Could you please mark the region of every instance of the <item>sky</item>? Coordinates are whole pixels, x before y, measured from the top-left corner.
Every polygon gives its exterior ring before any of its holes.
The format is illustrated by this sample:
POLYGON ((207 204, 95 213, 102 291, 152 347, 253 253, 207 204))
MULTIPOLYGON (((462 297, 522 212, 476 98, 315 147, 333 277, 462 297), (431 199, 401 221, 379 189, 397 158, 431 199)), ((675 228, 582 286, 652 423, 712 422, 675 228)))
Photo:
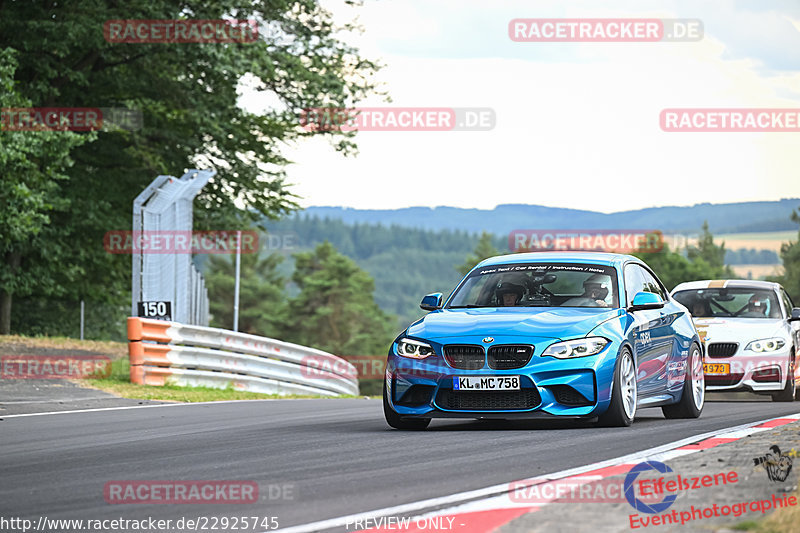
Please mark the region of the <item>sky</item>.
MULTIPOLYGON (((664 205, 689 205, 800 197, 800 132, 664 132, 659 126, 659 114, 665 108, 800 108, 800 1, 603 1, 572 1, 366 0, 362 7, 350 7, 340 0, 322 0, 338 22, 359 20, 365 31, 342 37, 360 48, 362 55, 386 65, 377 76, 393 99, 390 105, 376 98, 359 105, 410 107, 491 107, 497 122, 490 131, 361 131, 356 137, 359 155, 345 158, 324 139, 309 139, 285 149, 286 156, 295 163, 287 169, 292 191, 301 197, 301 206, 328 205, 378 209, 441 205, 489 209, 504 203, 522 203, 610 212, 664 205), (513 42, 508 35, 508 22, 517 18, 689 18, 703 21, 703 40, 688 42, 621 43, 557 43, 513 42)), ((271 105, 263 94, 261 102, 249 101, 250 106, 271 105)))

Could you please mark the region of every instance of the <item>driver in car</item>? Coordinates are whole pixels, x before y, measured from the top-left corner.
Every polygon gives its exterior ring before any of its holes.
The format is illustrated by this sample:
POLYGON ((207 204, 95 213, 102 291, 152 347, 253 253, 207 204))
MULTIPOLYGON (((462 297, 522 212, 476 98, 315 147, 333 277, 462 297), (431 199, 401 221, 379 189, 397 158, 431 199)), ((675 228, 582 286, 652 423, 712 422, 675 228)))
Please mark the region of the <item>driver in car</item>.
POLYGON ((521 300, 525 289, 520 285, 512 283, 504 283, 496 290, 496 294, 503 306, 517 306, 521 300))
POLYGON ((758 296, 754 294, 755 295, 751 296, 748 302, 746 311, 739 316, 743 317, 760 318, 766 316, 766 306, 764 301, 760 300, 758 296))

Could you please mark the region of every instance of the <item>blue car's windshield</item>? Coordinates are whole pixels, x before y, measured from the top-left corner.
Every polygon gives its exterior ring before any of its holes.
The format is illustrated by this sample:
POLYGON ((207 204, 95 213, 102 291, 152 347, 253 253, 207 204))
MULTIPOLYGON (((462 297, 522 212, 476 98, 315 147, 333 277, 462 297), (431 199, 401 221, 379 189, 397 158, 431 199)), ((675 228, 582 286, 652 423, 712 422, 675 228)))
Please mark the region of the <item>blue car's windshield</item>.
POLYGON ((601 265, 570 263, 521 263, 489 266, 475 269, 454 294, 446 308, 502 307, 586 307, 615 308, 619 306, 615 267, 601 265))

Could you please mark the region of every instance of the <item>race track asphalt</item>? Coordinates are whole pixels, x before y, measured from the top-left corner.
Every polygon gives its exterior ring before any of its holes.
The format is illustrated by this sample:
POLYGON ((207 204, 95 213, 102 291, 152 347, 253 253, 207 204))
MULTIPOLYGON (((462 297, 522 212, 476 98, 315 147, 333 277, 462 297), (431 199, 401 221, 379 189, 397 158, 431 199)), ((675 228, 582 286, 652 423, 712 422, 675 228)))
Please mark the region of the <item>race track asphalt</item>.
POLYGON ((521 479, 608 459, 712 431, 800 411, 800 405, 758 401, 709 402, 699 420, 665 420, 658 409, 643 409, 631 428, 596 428, 586 422, 541 422, 434 421, 426 432, 403 432, 390 429, 383 420, 380 401, 361 399, 275 400, 180 405, 3 418, 0 422, 0 517, 99 519, 188 518, 215 516, 277 517, 281 528, 426 499, 521 479), (122 480, 248 480, 258 483, 260 498, 256 504, 109 504, 103 499, 105 483, 122 480))

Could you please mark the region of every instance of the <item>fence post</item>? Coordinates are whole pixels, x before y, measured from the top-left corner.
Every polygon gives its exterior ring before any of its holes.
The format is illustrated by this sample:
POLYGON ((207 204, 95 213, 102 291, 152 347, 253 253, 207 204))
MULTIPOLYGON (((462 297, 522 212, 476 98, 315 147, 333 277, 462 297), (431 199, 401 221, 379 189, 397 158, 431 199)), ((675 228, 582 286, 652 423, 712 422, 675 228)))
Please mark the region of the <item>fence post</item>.
POLYGON ((233 331, 238 332, 239 305, 240 285, 241 255, 241 231, 237 231, 237 248, 235 260, 235 283, 234 306, 233 331))

